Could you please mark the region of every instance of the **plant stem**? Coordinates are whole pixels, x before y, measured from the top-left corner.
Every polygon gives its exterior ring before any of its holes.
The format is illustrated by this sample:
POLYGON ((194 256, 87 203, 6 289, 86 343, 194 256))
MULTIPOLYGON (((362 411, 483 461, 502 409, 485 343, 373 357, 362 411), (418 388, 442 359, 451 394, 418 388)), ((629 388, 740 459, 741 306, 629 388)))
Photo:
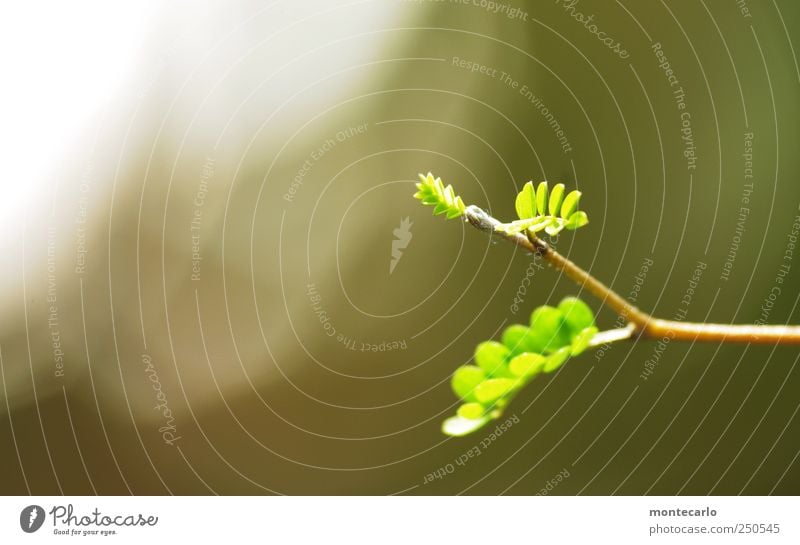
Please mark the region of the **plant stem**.
POLYGON ((655 339, 719 342, 743 342, 765 344, 800 344, 800 326, 781 325, 727 324, 697 323, 658 319, 637 308, 609 287, 565 257, 557 252, 544 241, 534 235, 510 234, 495 229, 501 223, 477 206, 472 205, 466 208, 465 213, 466 220, 472 225, 480 230, 505 239, 532 253, 539 254, 553 266, 598 298, 631 324, 628 328, 607 331, 597 335, 609 335, 601 341, 605 342, 638 336, 655 339))
POLYGON ((626 327, 609 330, 601 331, 594 336, 589 343, 589 346, 599 346, 618 341, 631 339, 636 333, 636 327, 633 323, 629 323, 626 327))

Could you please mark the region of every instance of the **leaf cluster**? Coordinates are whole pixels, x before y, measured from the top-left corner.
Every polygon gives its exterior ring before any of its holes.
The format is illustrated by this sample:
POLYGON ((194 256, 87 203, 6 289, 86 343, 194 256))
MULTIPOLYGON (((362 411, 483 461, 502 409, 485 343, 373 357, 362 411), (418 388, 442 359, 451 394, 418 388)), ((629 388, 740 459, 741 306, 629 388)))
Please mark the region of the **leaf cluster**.
POLYGON ((574 190, 565 195, 565 184, 558 183, 550 190, 547 181, 542 181, 535 189, 533 182, 526 183, 516 197, 515 206, 519 220, 497 226, 497 230, 512 234, 528 231, 534 234, 542 230, 551 235, 557 235, 562 229, 575 230, 587 224, 589 218, 584 211, 577 210, 582 192, 574 190))
POLYGON ((429 172, 426 176, 419 173, 420 182, 416 184, 418 190, 413 196, 418 199, 425 205, 429 205, 434 206, 434 215, 445 214, 447 219, 451 219, 463 215, 466 207, 461 197, 455 194, 452 184, 445 187, 440 177, 435 177, 429 172))
POLYGON ((456 415, 446 420, 443 425, 444 433, 454 436, 462 436, 477 430, 489 421, 500 417, 504 409, 517 393, 536 376, 543 373, 552 373, 570 358, 583 352, 597 333, 591 309, 579 298, 567 297, 561 301, 557 307, 541 306, 533 310, 529 326, 519 324, 511 325, 504 330, 500 342, 490 340, 479 344, 474 352, 474 363, 457 368, 451 380, 452 389, 463 402, 456 415))

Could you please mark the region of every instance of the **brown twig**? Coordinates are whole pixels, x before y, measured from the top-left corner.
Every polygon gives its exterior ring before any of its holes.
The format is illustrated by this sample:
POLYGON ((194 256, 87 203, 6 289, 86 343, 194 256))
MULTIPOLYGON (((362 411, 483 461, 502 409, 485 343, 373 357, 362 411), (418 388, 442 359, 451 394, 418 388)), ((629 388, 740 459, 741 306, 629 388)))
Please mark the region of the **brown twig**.
POLYGON ((465 217, 469 223, 480 230, 505 239, 532 253, 539 254, 553 266, 599 299, 631 324, 631 327, 604 333, 613 333, 611 341, 638 336, 656 339, 663 339, 716 342, 742 342, 766 344, 800 344, 800 326, 781 325, 727 324, 699 323, 665 320, 656 318, 632 305, 624 298, 570 260, 557 252, 544 241, 534 235, 510 234, 494 229, 502 223, 475 205, 466 208, 465 217))

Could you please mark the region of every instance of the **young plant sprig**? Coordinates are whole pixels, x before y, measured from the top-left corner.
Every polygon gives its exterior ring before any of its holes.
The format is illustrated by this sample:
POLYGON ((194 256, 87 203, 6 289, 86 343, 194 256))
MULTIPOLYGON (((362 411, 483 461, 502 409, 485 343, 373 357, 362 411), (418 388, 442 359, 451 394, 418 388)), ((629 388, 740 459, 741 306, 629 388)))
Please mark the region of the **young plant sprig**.
POLYGON ((444 434, 460 437, 473 432, 500 416, 516 394, 536 376, 555 371, 571 357, 579 355, 589 347, 636 337, 658 339, 668 335, 675 340, 777 344, 800 344, 800 326, 696 323, 658 319, 638 309, 610 288, 553 249, 536 234, 541 231, 554 235, 565 229, 575 230, 588 224, 588 215, 577 207, 582 193, 574 190, 565 195, 565 185, 557 184, 550 190, 547 182, 525 184, 516 197, 515 208, 519 219, 506 223, 499 222, 477 206, 466 206, 450 185, 445 186, 441 179, 430 174, 421 176, 414 196, 425 205, 434 206, 434 215, 445 214, 448 220, 463 216, 473 226, 514 243, 532 253, 538 254, 584 289, 599 298, 628 322, 627 327, 599 332, 591 309, 580 299, 568 296, 555 307, 542 305, 533 311, 529 326, 517 324, 505 328, 500 342, 489 340, 479 344, 474 353, 474 363, 459 367, 452 376, 451 387, 462 402, 456 415, 445 420, 442 427, 444 434))
POLYGON ((466 365, 458 368, 453 375, 451 385, 455 393, 463 402, 456 415, 445 420, 442 430, 448 435, 461 436, 476 430, 492 419, 499 418, 507 405, 524 386, 541 373, 552 373, 570 358, 583 352, 598 332, 595 326, 593 313, 585 303, 573 296, 562 300, 558 307, 540 306, 533 311, 529 326, 518 324, 510 325, 504 330, 500 342, 486 341, 479 344, 474 351, 474 365, 466 365))
MULTIPOLYGON (((552 373, 570 358, 583 352, 598 332, 592 311, 583 301, 573 297, 563 299, 557 307, 540 306, 531 314, 530 325, 514 324, 505 329, 499 342, 490 340, 478 344, 474 354, 474 365, 465 365, 455 371, 451 380, 452 389, 463 402, 455 415, 444 421, 442 429, 447 435, 460 436, 473 432, 492 420, 500 417, 504 409, 518 392, 540 373, 552 373)), ((532 235, 542 230, 551 235, 558 234, 562 229, 575 230, 587 224, 588 218, 585 212, 577 210, 581 192, 573 191, 565 196, 565 186, 559 183, 549 192, 548 182, 541 182, 536 189, 529 181, 518 194, 515 205, 519 219, 509 223, 495 225, 494 230, 510 235, 526 232, 532 235)), ((426 176, 421 174, 415 197, 427 205, 434 206, 434 214, 445 214, 448 219, 465 215, 466 206, 450 185, 446 185, 430 173, 426 176)))

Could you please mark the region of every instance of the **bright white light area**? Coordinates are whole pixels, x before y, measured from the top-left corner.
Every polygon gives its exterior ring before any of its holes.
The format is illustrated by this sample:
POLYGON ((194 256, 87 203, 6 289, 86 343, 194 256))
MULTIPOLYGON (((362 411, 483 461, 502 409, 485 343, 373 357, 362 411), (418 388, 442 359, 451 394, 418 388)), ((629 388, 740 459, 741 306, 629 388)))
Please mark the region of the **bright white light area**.
MULTIPOLYGON (((27 0, 4 3, 0 10, 0 238, 1 246, 20 229, 19 219, 26 209, 40 215, 51 208, 53 194, 60 181, 57 166, 67 150, 86 154, 76 158, 78 163, 89 158, 94 131, 108 127, 111 118, 98 115, 108 103, 112 107, 124 106, 126 85, 141 88, 147 80, 136 76, 148 62, 165 62, 167 75, 173 67, 193 69, 219 40, 220 48, 201 68, 203 72, 222 77, 230 68, 268 51, 268 60, 255 74, 239 68, 222 81, 211 78, 205 85, 183 89, 182 99, 192 101, 204 97, 218 82, 223 93, 226 85, 241 96, 241 86, 254 87, 277 71, 282 71, 275 81, 258 89, 261 112, 268 112, 286 99, 283 85, 294 85, 298 91, 318 77, 315 69, 334 60, 346 69, 371 60, 380 43, 394 35, 366 32, 382 28, 395 18, 403 4, 378 1, 336 3, 325 0, 268 2, 261 6, 236 1, 208 0, 174 3, 151 0, 27 0), (165 58, 151 58, 159 49, 176 41, 181 41, 181 49, 165 58), (324 46, 333 40, 337 44, 332 49, 324 46), (188 28, 192 31, 178 36, 179 30, 188 28), (292 70, 298 71, 297 79, 292 79, 292 70)), ((353 83, 342 77, 314 88, 321 104, 335 102, 335 96, 348 94, 353 83)), ((302 121, 313 110, 297 110, 302 121)), ((229 116, 231 109, 222 109, 220 115, 229 116)))
POLYGON ((143 1, 71 0, 28 0, 21 2, 5 2, 0 10, 0 146, 3 156, 0 183, 0 229, 19 229, 19 218, 31 195, 43 193, 57 182, 51 169, 77 131, 88 122, 110 97, 131 68, 138 49, 145 39, 147 23, 154 11, 155 2, 143 1))

